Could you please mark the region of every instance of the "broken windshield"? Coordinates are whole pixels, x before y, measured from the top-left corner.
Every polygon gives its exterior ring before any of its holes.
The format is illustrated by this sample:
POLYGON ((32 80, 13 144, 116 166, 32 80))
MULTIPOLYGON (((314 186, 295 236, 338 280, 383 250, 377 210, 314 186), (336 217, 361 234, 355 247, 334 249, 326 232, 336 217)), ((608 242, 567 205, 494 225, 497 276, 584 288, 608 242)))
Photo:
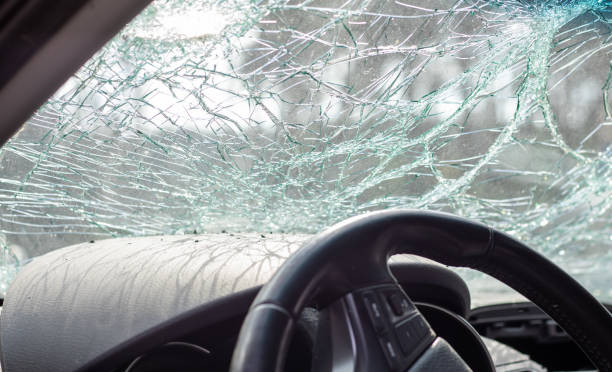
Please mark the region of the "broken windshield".
MULTIPOLYGON (((74 243, 108 237, 231 232, 316 233, 336 222, 367 211, 401 207, 446 211, 489 224, 518 238, 564 267, 601 299, 612 299, 610 280, 612 236, 610 80, 612 76, 609 1, 514 0, 506 1, 254 1, 232 0, 211 2, 157 0, 68 80, 0 151, 0 238, 4 291, 19 265, 31 257, 74 243)), ((479 277, 466 274, 473 284, 479 277)))

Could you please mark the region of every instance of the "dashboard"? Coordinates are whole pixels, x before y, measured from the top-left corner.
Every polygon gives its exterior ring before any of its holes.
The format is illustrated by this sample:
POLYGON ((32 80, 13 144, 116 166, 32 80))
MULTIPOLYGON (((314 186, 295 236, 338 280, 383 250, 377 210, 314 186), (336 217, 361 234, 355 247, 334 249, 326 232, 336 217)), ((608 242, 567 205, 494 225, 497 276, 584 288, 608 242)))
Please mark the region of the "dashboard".
MULTIPOLYGON (((393 265, 392 270, 405 292, 409 293, 421 313, 439 336, 448 341, 474 371, 507 371, 538 372, 550 370, 586 370, 590 367, 588 361, 567 335, 545 314, 531 303, 497 305, 469 310, 469 294, 461 279, 445 268, 420 263, 393 265), (533 326, 541 324, 553 332, 548 334, 542 331, 524 332, 516 328, 518 324, 525 324, 527 329, 534 330, 533 326), (567 353, 562 357, 552 358, 541 349, 543 344, 546 351, 552 347, 567 353), (528 355, 509 345, 514 345, 526 351, 534 352, 536 356, 547 364, 547 368, 535 361, 528 355), (532 336, 539 338, 530 346, 523 345, 516 340, 527 340, 532 336), (422 282, 427 277, 427 284, 422 282), (428 286, 425 291, 422 285, 428 286)), ((194 330, 176 340, 168 342, 136 357, 114 370, 129 372, 151 372, 172 370, 191 371, 227 371, 243 318, 248 307, 239 315, 205 328, 194 330)), ((315 307, 307 307, 303 312, 295 332, 285 367, 285 371, 310 372, 316 356, 316 345, 321 323, 320 313, 315 307)), ((237 306, 243 306, 251 301, 255 293, 243 293, 234 298, 237 306)))
MULTIPOLYGON (((9 290, 0 319, 2 366, 4 372, 64 370, 83 370, 95 365, 98 371, 132 372, 177 370, 186 371, 227 371, 243 319, 258 291, 274 271, 304 242, 301 237, 236 235, 232 236, 157 237, 113 239, 67 247, 36 258, 24 267, 9 290)), ((474 371, 503 371, 586 370, 591 366, 573 343, 546 315, 531 304, 505 305, 470 310, 470 294, 466 284, 458 275, 443 266, 419 261, 390 264, 393 275, 437 334, 448 341, 474 371)), ((322 329, 319 309, 326 305, 314 301, 302 312, 286 359, 286 371, 308 371, 317 354, 315 344, 322 329)))
MULTIPOLYGON (((195 330, 176 340, 168 342, 149 351, 116 368, 115 371, 136 372, 150 372, 174 370, 189 371, 227 371, 243 317, 239 316, 203 329, 195 330)), ((447 298, 440 296, 435 304, 422 302, 415 303, 418 309, 439 336, 448 341, 474 371, 511 371, 538 372, 547 370, 528 356, 505 344, 490 338, 482 337, 465 317, 439 305, 447 303, 447 298)), ((284 371, 310 372, 316 356, 316 343, 321 321, 319 310, 309 306, 303 312, 295 332, 284 371)))

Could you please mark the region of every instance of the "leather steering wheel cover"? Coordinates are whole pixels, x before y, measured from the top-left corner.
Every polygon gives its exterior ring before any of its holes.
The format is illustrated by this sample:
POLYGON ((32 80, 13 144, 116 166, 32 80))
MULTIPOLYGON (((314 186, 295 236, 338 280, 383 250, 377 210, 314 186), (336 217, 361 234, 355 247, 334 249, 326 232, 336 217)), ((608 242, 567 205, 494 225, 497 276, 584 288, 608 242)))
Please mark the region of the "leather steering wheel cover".
POLYGON ((330 228, 317 236, 286 261, 259 293, 254 301, 241 329, 230 368, 232 372, 256 372, 281 371, 295 321, 308 300, 315 297, 323 303, 329 302, 355 289, 374 284, 395 282, 387 267, 388 257, 393 254, 404 253, 420 255, 448 265, 473 268, 489 274, 513 288, 543 309, 573 338, 598 370, 612 372, 612 318, 607 310, 587 291, 571 277, 547 259, 516 240, 487 226, 444 213, 406 210, 389 210, 354 217, 330 228), (284 326, 265 329, 259 322, 264 317, 279 317, 273 313, 286 313, 289 318, 284 326))
POLYGON ((500 232, 494 231, 494 246, 487 260, 480 264, 471 267, 492 276, 516 290, 539 307, 559 324, 572 338, 584 352, 599 371, 612 371, 612 317, 606 308, 575 280, 547 259, 509 236, 500 232), (537 270, 529 269, 529 267, 537 268, 537 270))

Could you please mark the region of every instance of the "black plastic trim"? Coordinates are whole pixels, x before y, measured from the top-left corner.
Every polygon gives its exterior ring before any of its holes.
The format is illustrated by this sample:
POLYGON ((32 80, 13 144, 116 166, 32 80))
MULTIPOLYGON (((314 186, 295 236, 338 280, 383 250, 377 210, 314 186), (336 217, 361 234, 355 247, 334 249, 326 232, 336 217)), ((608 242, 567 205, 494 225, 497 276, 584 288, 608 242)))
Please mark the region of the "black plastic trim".
POLYGON ((0 125, 0 147, 10 138, 48 97, 52 95, 80 66, 109 40, 128 22, 149 4, 152 0, 59 0, 55 1, 41 0, 30 0, 20 4, 8 4, 2 7, 2 23, 0 27, 0 108, 2 115, 0 125))
POLYGON ((2 58, 0 62, 0 91, 17 71, 50 39, 55 35, 58 31, 80 8, 86 4, 88 0, 57 0, 53 1, 43 0, 30 0, 14 4, 9 3, 2 7, 6 15, 0 19, 0 54, 2 58))
POLYGON ((415 303, 416 306, 439 336, 447 341, 473 371, 484 372, 495 372, 495 366, 487 348, 480 337, 478 333, 467 320, 441 307, 426 303, 415 303))

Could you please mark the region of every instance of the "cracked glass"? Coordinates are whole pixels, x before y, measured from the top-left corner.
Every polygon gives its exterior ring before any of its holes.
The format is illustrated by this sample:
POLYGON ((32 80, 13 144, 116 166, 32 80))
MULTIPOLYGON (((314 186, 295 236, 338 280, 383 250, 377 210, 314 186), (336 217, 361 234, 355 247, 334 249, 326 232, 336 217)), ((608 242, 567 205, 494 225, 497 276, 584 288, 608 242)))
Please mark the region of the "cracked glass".
MULTIPOLYGON (((610 83, 612 79, 610 1, 585 0, 433 1, 188 1, 158 1, 154 2, 90 60, 48 101, 0 151, 0 198, 1 292, 5 291, 17 269, 31 258, 69 244, 112 237, 229 232, 312 234, 355 214, 390 208, 416 208, 450 212, 489 224, 518 238, 565 268, 600 299, 611 302, 612 234, 612 129, 610 83)), ((463 272, 473 288, 486 291, 491 281, 476 274, 463 272)), ((492 289, 489 302, 502 302, 504 293, 492 289)))

